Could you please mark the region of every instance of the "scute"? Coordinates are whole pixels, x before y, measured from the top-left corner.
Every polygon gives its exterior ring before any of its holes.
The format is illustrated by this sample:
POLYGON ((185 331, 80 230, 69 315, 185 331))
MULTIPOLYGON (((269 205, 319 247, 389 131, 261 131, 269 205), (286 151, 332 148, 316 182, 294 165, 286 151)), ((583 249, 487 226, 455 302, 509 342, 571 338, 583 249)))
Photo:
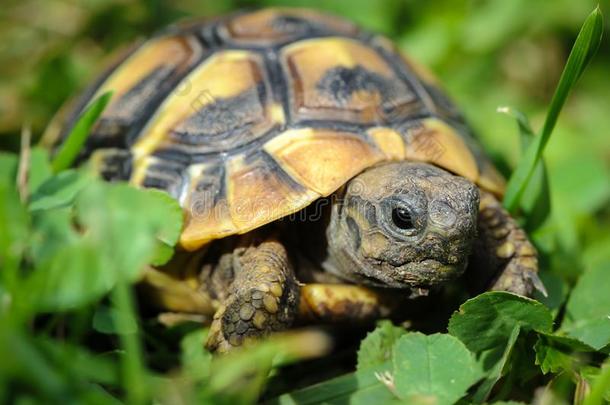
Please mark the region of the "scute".
POLYGON ((291 115, 294 121, 319 120, 329 120, 368 124, 386 121, 421 110, 422 106, 410 85, 398 77, 393 69, 374 49, 355 39, 336 37, 303 40, 282 48, 281 57, 284 69, 289 80, 291 115))
POLYGON ((273 8, 238 15, 228 21, 218 29, 220 36, 228 42, 241 45, 260 46, 265 47, 274 46, 293 41, 309 36, 335 34, 352 35, 356 34, 358 30, 356 26, 350 22, 333 17, 307 9, 273 8))
MULTIPOLYGON (((90 93, 88 98, 80 102, 77 110, 84 108, 88 101, 95 98, 108 91, 112 91, 113 95, 106 109, 94 127, 89 138, 89 149, 104 147, 129 147, 131 138, 141 122, 146 120, 151 112, 168 93, 174 90, 179 81, 202 57, 204 50, 202 46, 192 35, 164 35, 152 39, 137 48, 90 93)), ((77 114, 70 114, 59 136, 60 140, 65 137, 77 114)), ((59 135, 47 133, 44 137, 55 138, 59 135)))
POLYGON ((323 196, 327 196, 344 184, 346 180, 385 158, 382 152, 375 146, 356 134, 335 131, 327 129, 317 129, 306 128, 289 130, 267 142, 264 147, 267 152, 273 156, 290 175, 311 190, 323 196))
POLYGON ((217 51, 184 78, 177 89, 169 96, 151 118, 142 131, 133 147, 134 154, 136 158, 159 152, 175 151, 191 157, 195 155, 227 151, 253 141, 275 126, 283 124, 283 116, 274 112, 268 85, 260 55, 248 51, 236 50, 217 51))
MULTIPOLYGON (((458 111, 439 88, 433 77, 400 53, 388 39, 365 33, 349 22, 309 10, 289 9, 266 9, 177 26, 139 46, 93 86, 60 127, 65 137, 76 117, 93 97, 111 89, 115 92, 109 106, 96 125, 85 151, 107 180, 127 180, 136 186, 161 188, 176 198, 184 208, 185 224, 180 243, 185 249, 194 250, 215 239, 249 231, 306 207, 320 197, 330 195, 356 175, 378 162, 408 159, 429 162, 471 180, 487 190, 501 196, 505 182, 481 150, 458 111)), ((49 128, 49 139, 57 138, 58 126, 49 128)))

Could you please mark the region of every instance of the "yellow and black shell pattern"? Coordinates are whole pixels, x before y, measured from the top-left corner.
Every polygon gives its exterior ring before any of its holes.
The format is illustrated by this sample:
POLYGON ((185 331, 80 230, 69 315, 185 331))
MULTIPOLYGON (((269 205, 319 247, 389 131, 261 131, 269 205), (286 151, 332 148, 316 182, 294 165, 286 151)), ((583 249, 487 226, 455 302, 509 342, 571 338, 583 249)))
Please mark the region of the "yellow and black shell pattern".
POLYGON ((89 138, 82 157, 92 159, 107 180, 125 180, 135 185, 165 190, 179 201, 184 210, 185 222, 180 245, 192 251, 212 240, 234 234, 243 233, 300 210, 322 196, 328 196, 364 169, 383 161, 405 159, 430 162, 468 179, 496 194, 501 194, 505 183, 480 150, 456 108, 438 88, 432 77, 398 52, 388 39, 361 30, 350 22, 314 11, 298 9, 264 9, 201 22, 191 22, 174 27, 135 47, 120 58, 66 113, 49 127, 47 139, 62 140, 83 108, 99 95, 112 89, 112 98, 89 138))

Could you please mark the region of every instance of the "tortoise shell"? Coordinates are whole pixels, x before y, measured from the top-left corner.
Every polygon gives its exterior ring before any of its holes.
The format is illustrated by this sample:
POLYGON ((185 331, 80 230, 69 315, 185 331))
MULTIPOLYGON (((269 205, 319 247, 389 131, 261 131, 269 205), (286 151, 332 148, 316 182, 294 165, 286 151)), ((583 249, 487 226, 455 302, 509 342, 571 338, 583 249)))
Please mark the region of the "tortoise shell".
POLYGON ((105 179, 130 181, 133 185, 163 189, 177 199, 184 209, 185 224, 180 243, 187 250, 195 250, 211 240, 251 230, 304 208, 315 200, 331 194, 364 169, 383 161, 408 159, 429 162, 468 179, 494 194, 502 194, 505 182, 483 154, 457 110, 437 86, 432 77, 399 53, 388 39, 363 31, 348 21, 305 9, 269 9, 240 13, 211 21, 193 22, 173 27, 126 52, 48 131, 46 139, 63 139, 84 107, 96 97, 109 90, 114 92, 110 103, 94 127, 82 157, 92 159, 105 179))

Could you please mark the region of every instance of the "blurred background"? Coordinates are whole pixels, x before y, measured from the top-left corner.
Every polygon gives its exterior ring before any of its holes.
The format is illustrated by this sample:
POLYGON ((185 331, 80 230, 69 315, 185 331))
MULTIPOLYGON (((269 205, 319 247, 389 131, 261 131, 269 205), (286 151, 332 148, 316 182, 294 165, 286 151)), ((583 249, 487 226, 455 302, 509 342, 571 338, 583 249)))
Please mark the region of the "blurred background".
MULTIPOLYGON (((425 2, 413 0, 317 0, 299 1, 253 0, 0 0, 0 148, 17 149, 20 129, 24 123, 31 123, 35 136, 40 135, 50 118, 63 102, 94 78, 105 58, 114 50, 182 18, 194 16, 212 16, 237 9, 279 5, 317 8, 352 19, 368 29, 386 34, 410 55, 432 69, 465 113, 485 147, 506 175, 519 159, 519 138, 514 120, 495 111, 500 106, 513 106, 525 112, 538 130, 572 44, 583 21, 597 4, 596 0, 443 0, 425 2)), ((551 270, 560 290, 585 268, 610 262, 610 109, 610 47, 607 23, 605 38, 595 59, 568 101, 545 155, 551 181, 552 211, 550 219, 535 235, 536 243, 547 252, 553 252, 544 267, 551 270)), ((610 0, 603 0, 600 5, 605 15, 610 15, 610 0)))

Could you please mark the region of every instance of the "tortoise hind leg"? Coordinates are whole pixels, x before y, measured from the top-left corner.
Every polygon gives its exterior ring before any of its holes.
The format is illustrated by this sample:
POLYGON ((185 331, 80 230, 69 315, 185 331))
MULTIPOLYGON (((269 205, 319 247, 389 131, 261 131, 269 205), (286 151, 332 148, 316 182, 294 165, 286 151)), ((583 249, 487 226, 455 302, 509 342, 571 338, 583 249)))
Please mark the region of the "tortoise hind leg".
POLYGON ((234 278, 214 317, 206 345, 209 350, 223 352, 229 351, 236 346, 240 346, 245 340, 262 337, 273 331, 285 329, 291 325, 298 310, 299 296, 299 287, 285 248, 281 243, 273 239, 269 239, 259 244, 236 252, 232 265, 234 278))
POLYGON ((479 235, 473 256, 474 272, 471 276, 477 279, 472 281, 481 287, 512 292, 530 297, 535 289, 546 295, 544 287, 537 274, 538 268, 537 251, 528 239, 526 234, 492 194, 481 190, 481 195, 479 215, 479 235), (481 286, 481 282, 488 283, 491 276, 491 285, 481 286))

